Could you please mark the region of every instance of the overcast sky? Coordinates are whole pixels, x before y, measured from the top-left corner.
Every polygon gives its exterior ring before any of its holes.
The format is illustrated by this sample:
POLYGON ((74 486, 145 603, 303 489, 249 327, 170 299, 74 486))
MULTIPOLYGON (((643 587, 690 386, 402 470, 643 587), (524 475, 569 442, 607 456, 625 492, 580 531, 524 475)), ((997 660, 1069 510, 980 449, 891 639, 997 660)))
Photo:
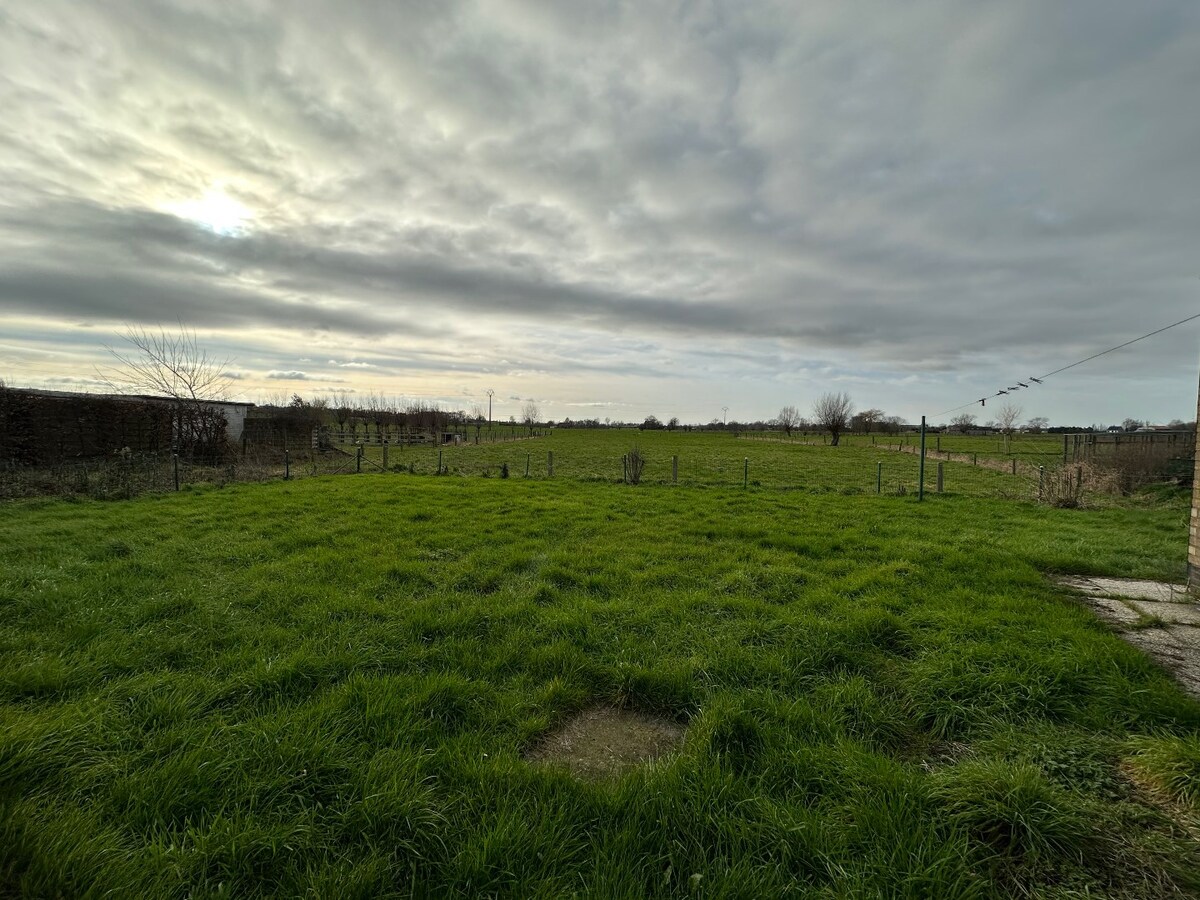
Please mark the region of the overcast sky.
MULTIPOLYGON (((86 390, 126 325, 186 325, 233 364, 243 396, 371 391, 469 408, 494 388, 498 418, 536 397, 548 418, 679 416, 687 421, 764 418, 832 389, 910 419, 931 415, 1200 311, 1200 2, 1141 0, 896 2, 447 2, 307 3, 0 0, 0 377, 9 383, 86 390)), ((1022 391, 1024 414, 1074 423, 1195 416, 1200 321, 1022 391)))

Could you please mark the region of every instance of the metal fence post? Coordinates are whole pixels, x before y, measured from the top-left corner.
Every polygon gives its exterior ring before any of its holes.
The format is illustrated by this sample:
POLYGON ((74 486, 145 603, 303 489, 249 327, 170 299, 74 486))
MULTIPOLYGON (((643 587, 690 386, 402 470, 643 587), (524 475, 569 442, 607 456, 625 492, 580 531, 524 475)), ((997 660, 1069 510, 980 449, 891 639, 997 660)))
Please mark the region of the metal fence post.
POLYGON ((531 454, 527 453, 527 459, 525 473, 525 477, 528 478, 530 474, 530 468, 531 454))
POLYGON ((383 443, 383 448, 382 452, 383 460, 383 469, 386 471, 388 467, 389 445, 389 439, 385 436, 383 443))
POLYGON ((1039 465, 1038 469, 1039 473, 1038 492, 1038 497, 1040 503, 1043 500, 1044 488, 1044 479, 1045 469, 1044 465, 1039 465))
POLYGON ((622 456, 623 472, 623 483, 627 484, 629 480, 628 473, 628 455, 626 454, 622 456))
POLYGON ((1017 461, 1014 456, 1011 461, 1011 471, 1014 476, 1017 474, 1017 461))
POLYGON ((937 469, 937 476, 936 489, 937 493, 942 493, 944 488, 944 462, 938 462, 937 469))
POLYGON ((673 454, 672 461, 672 484, 678 484, 678 456, 673 454))
POLYGON ((174 489, 179 492, 180 486, 178 453, 173 453, 174 489))
POLYGON ((744 460, 744 488, 748 488, 748 467, 749 461, 747 456, 744 460))
POLYGON ((356 453, 356 474, 361 474, 361 466, 363 455, 363 446, 358 445, 356 453))
POLYGON ((877 490, 877 494, 881 494, 882 490, 882 472, 883 466, 882 462, 877 462, 877 481, 876 486, 877 490))
POLYGON ((443 474, 443 450, 439 448, 438 455, 437 473, 439 476, 443 474))
POLYGON ((290 480, 290 452, 285 447, 285 480, 290 480))
POLYGON ((918 490, 918 501, 923 501, 924 491, 924 484, 926 437, 926 417, 922 416, 920 435, 919 485, 918 490))

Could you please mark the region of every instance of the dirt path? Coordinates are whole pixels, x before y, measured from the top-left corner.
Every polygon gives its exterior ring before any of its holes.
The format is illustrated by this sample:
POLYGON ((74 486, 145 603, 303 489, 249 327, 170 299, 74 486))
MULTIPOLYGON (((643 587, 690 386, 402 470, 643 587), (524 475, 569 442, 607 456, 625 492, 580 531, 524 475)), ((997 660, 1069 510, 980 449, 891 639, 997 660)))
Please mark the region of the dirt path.
POLYGON ((1123 639, 1146 652, 1175 677, 1189 694, 1200 699, 1200 604, 1183 586, 1151 581, 1094 577, 1058 577, 1057 582, 1083 595, 1083 599, 1103 619, 1114 625, 1123 639))

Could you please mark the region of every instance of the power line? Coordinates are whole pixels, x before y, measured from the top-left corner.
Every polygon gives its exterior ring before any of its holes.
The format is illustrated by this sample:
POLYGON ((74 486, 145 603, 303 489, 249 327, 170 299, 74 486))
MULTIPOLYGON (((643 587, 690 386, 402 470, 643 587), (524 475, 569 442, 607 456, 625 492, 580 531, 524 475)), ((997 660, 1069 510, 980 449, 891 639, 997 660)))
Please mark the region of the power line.
POLYGON ((1030 377, 1027 383, 1017 380, 1016 386, 1001 390, 992 395, 934 414, 940 416, 979 404, 984 405, 987 399, 1003 396, 1021 389, 1029 387, 1033 384, 1040 384, 1047 378, 1088 362, 1179 326, 1200 318, 1200 312, 1176 322, 1091 355, 1085 358, 1059 368, 1038 377, 1030 377))

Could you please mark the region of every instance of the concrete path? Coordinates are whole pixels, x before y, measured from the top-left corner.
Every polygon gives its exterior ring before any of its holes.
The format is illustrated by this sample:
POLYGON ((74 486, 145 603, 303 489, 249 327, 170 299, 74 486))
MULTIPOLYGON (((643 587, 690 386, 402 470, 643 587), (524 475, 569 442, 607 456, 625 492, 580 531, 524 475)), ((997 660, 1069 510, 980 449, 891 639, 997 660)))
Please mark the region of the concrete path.
POLYGON ((1080 594, 1099 616, 1116 626, 1121 638, 1143 650, 1174 675, 1188 693, 1200 699, 1200 603, 1181 586, 1151 581, 1094 577, 1057 577, 1056 582, 1080 594))

